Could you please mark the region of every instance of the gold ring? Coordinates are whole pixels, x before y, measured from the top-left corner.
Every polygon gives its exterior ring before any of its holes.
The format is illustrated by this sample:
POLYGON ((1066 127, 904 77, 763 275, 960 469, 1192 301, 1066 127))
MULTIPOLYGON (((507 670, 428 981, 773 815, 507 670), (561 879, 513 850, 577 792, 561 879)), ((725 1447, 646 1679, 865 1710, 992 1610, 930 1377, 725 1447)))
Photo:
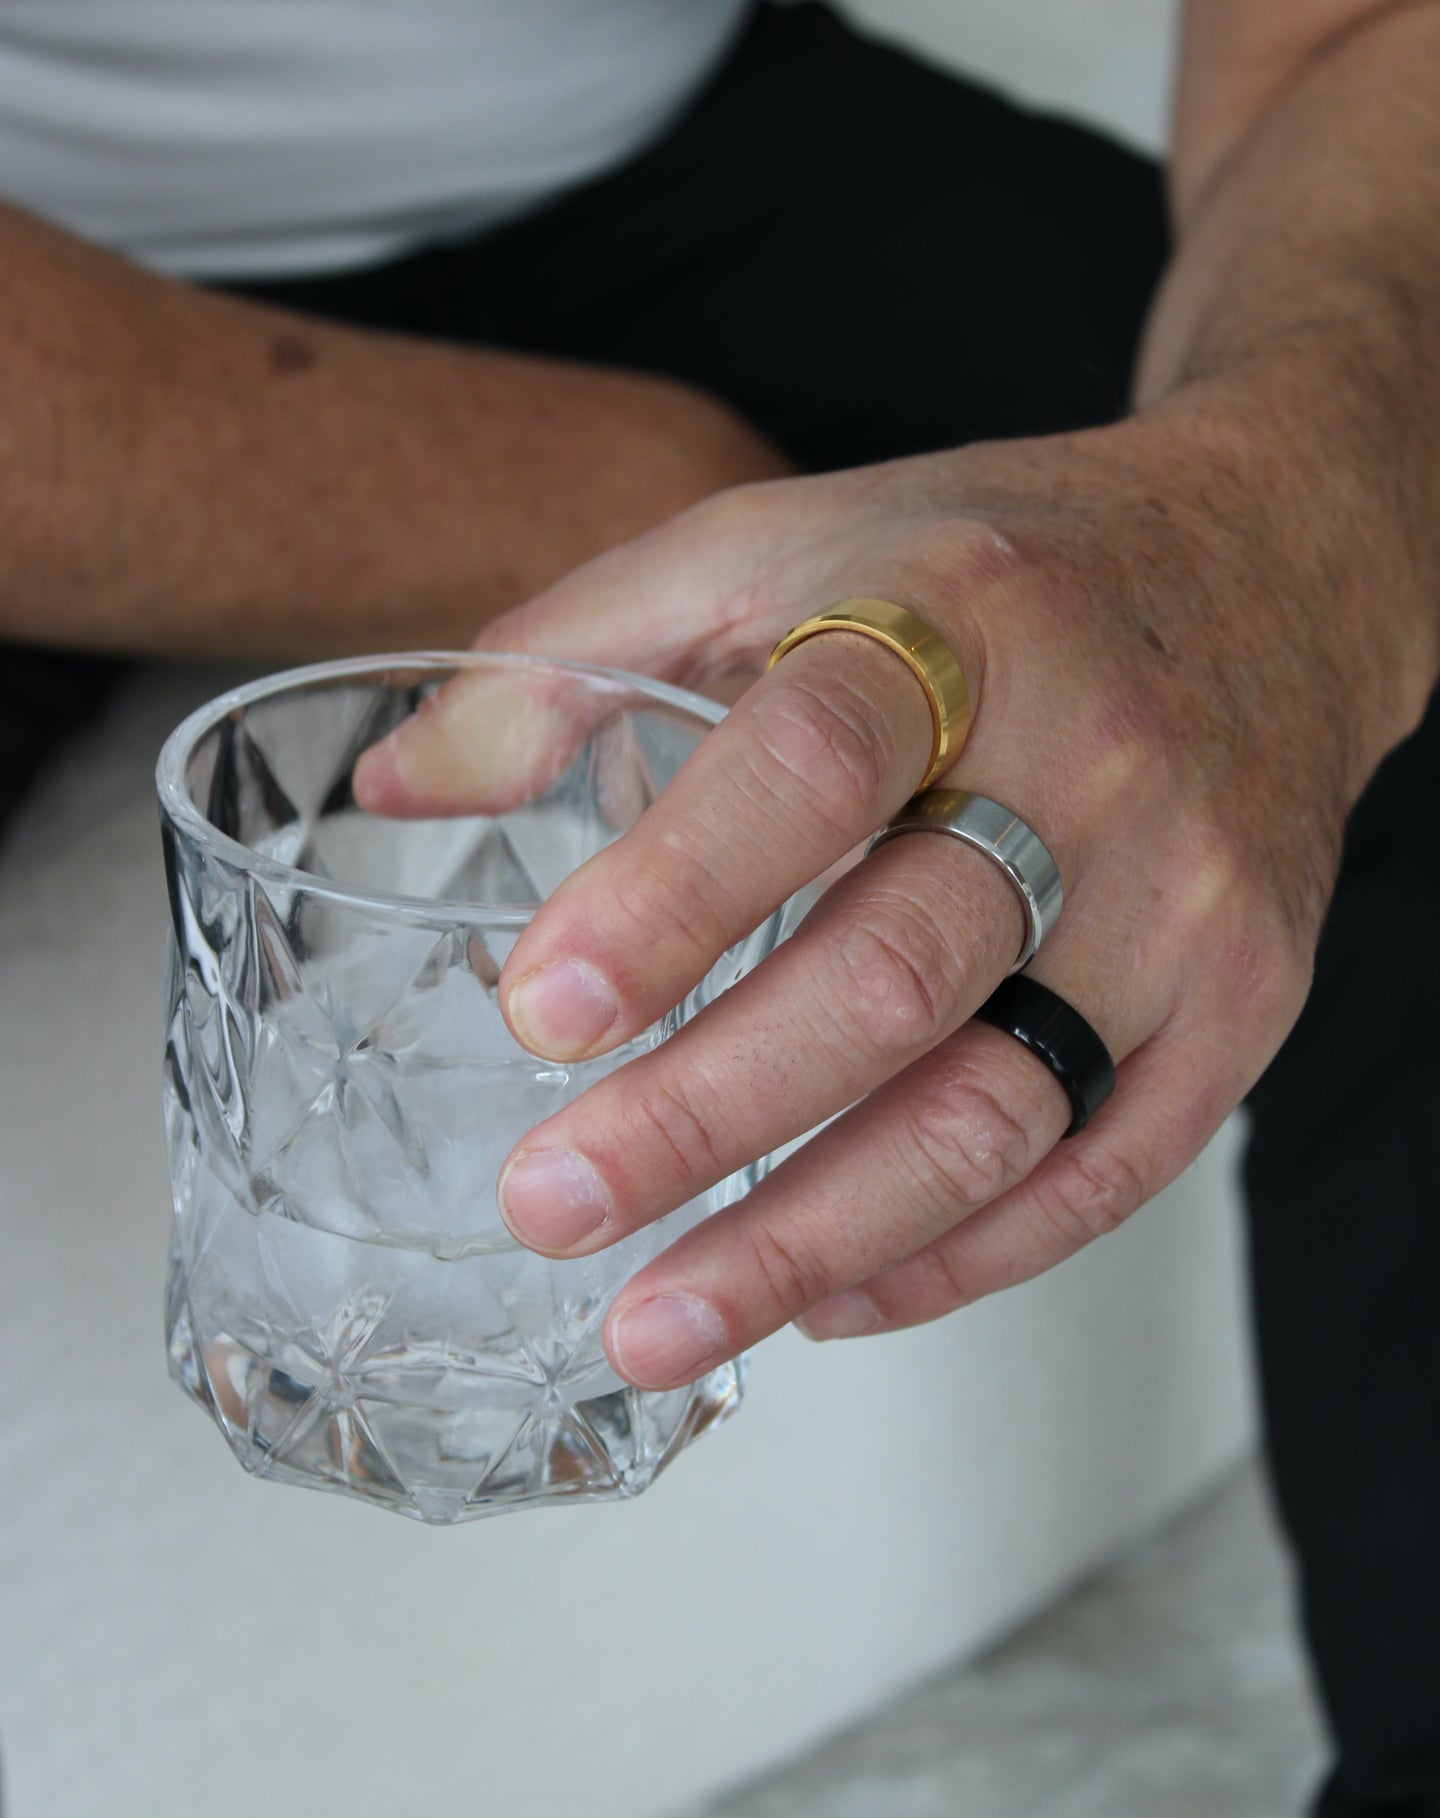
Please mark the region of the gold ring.
POLYGON ((798 623, 777 642, 767 662, 767 671, 797 645, 822 632, 836 630, 856 632, 880 641, 906 663, 925 691, 932 715, 933 736, 930 760, 915 792, 927 788, 955 762, 970 727, 969 693, 961 667, 948 645, 923 619, 897 604, 876 598, 846 599, 798 623))

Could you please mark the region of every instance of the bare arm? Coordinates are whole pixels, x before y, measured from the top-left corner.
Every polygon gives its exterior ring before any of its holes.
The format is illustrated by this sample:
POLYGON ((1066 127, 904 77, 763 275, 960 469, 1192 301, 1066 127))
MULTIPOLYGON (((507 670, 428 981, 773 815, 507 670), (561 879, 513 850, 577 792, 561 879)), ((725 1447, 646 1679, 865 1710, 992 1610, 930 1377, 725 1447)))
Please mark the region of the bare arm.
POLYGON ((780 454, 717 402, 664 380, 338 328, 156 278, 9 208, 0 212, 0 637, 124 651, 291 656, 424 644, 464 645, 483 622, 592 556, 722 487, 787 471, 780 454))
POLYGON ((1180 246, 1150 324, 1139 380, 1139 401, 1180 435, 1232 445, 1236 462, 1273 501, 1276 568, 1299 566, 1317 578, 1310 625, 1349 701, 1353 790, 1418 716, 1435 678, 1440 637, 1440 47, 1440 6, 1428 0, 1188 0, 1171 177, 1180 246))

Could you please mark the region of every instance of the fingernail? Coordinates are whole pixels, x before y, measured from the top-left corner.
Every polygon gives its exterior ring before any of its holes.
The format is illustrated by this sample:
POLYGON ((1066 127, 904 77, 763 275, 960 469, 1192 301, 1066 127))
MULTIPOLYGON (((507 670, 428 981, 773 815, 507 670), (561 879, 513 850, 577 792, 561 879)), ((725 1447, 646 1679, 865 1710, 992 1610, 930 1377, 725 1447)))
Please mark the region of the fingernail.
POLYGON ((497 1189, 503 1221, 520 1242, 544 1251, 568 1250, 590 1236, 604 1223, 610 1208, 605 1188, 588 1160, 572 1151, 554 1150, 519 1154, 502 1172, 497 1189))
POLYGON ((687 1382, 727 1355, 726 1331, 717 1311, 705 1301, 687 1294, 648 1299, 624 1310, 612 1321, 609 1349, 620 1375, 641 1388, 660 1388, 687 1382))
POLYGON ((593 968, 579 961, 569 959, 546 965, 519 981, 509 992, 505 1003, 510 1024, 521 1043, 530 1051, 559 1060, 579 1057, 597 1043, 614 1022, 619 1008, 608 981, 593 968))
POLYGON ((817 1342, 854 1337, 873 1330, 883 1322, 883 1316, 876 1304, 863 1290, 853 1289, 834 1296, 814 1306, 793 1322, 803 1335, 817 1342))

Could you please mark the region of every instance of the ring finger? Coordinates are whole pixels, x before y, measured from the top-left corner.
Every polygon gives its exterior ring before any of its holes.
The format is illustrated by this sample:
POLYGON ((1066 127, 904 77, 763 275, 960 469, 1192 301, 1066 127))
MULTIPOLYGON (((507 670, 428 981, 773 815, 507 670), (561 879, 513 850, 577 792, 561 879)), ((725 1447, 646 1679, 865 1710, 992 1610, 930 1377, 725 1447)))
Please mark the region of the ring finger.
POLYGON ((958 842, 930 837, 889 843, 833 886, 790 942, 661 1047, 616 1071, 527 1135, 500 1175, 501 1210, 517 1238, 549 1254, 585 1253, 610 1244, 686 1202, 736 1169, 813 1128, 887 1081, 959 1027, 1013 963, 1023 931, 1016 893, 995 866, 958 842))
MULTIPOLYGON (((833 1124, 771 1174, 744 1203, 697 1226, 634 1278, 618 1295, 607 1323, 607 1347, 618 1372, 642 1388, 664 1388, 690 1379, 819 1305, 890 1270, 1018 1187, 1055 1147, 1072 1116, 1064 1093, 1045 1067, 1010 1036, 971 1022, 833 1124)), ((1124 1055, 1146 1037, 1142 1017, 1133 1027, 1103 1031, 1112 1051, 1124 1055)))
POLYGON ((1192 1163, 1251 1082, 1216 1056, 1210 1086, 1197 1089, 1196 1032, 1173 1024, 1132 1053, 1119 1071, 1117 1100, 1110 1112, 1071 1143, 1058 1146, 1016 1186, 922 1248, 851 1289, 813 1305, 797 1323, 808 1337, 824 1340, 894 1330, 935 1319, 1043 1273, 1118 1226, 1192 1163))

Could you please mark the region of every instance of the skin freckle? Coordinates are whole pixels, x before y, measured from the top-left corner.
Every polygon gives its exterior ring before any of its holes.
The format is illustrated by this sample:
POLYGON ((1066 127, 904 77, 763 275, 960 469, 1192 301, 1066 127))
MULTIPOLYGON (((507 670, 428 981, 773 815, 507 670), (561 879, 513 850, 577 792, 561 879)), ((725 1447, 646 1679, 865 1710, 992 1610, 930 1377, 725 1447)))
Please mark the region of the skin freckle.
POLYGON ((272 338, 269 345, 268 356, 271 371, 280 376, 291 376, 312 370, 318 362, 318 357, 312 344, 301 336, 292 334, 282 334, 272 338))

